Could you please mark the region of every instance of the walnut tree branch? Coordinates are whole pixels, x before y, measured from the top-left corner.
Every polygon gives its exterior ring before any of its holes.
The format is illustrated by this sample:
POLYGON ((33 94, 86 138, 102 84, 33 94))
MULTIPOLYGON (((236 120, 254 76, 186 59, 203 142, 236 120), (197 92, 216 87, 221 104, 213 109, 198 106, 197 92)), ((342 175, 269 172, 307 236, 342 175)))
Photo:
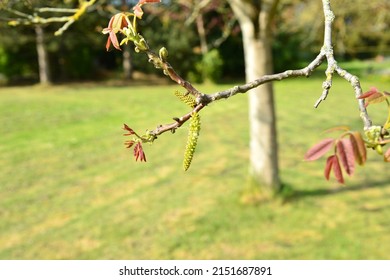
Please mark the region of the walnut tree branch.
POLYGON ((323 91, 320 97, 315 104, 317 108, 321 102, 325 100, 328 95, 331 88, 334 73, 336 73, 350 83, 355 93, 358 103, 361 118, 364 124, 364 130, 369 129, 372 125, 370 118, 363 102, 365 101, 357 98, 362 95, 362 89, 358 78, 339 66, 334 57, 332 42, 332 24, 335 17, 330 5, 330 0, 322 0, 325 21, 324 36, 324 42, 320 52, 315 59, 302 69, 290 70, 275 74, 269 75, 265 75, 251 82, 211 94, 203 94, 198 91, 188 82, 183 79, 177 74, 169 63, 165 61, 149 50, 147 53, 149 61, 153 62, 156 67, 163 68, 165 74, 180 85, 187 89, 188 92, 193 94, 197 99, 197 105, 194 110, 186 114, 180 118, 176 118, 174 123, 159 126, 150 133, 156 136, 169 131, 173 132, 191 118, 192 114, 201 110, 211 103, 221 99, 227 99, 239 93, 245 93, 252 89, 269 82, 283 80, 288 78, 304 76, 308 77, 325 61, 327 61, 326 78, 322 85, 323 91))
POLYGON ((350 83, 355 93, 355 95, 358 101, 358 105, 360 113, 360 116, 364 124, 364 129, 367 130, 372 126, 372 122, 369 116, 363 101, 364 100, 358 99, 363 93, 359 80, 357 76, 353 75, 344 69, 340 67, 334 57, 332 42, 332 26, 335 16, 331 8, 330 4, 330 0, 322 0, 323 6, 323 10, 325 19, 324 38, 324 43, 321 52, 325 53, 328 65, 325 73, 326 75, 326 79, 323 84, 323 92, 322 94, 315 104, 315 107, 318 107, 321 102, 326 99, 329 93, 332 83, 333 76, 335 72, 341 77, 350 83))

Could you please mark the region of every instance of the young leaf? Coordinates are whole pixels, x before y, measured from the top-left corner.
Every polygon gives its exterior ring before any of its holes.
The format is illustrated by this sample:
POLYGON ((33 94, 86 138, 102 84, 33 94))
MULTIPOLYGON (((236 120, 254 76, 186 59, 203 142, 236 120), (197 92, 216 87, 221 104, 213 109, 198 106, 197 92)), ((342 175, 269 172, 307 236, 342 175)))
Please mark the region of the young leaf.
POLYGON ((134 156, 137 162, 139 158, 141 162, 142 161, 146 162, 146 158, 145 154, 143 150, 142 144, 139 142, 137 142, 136 146, 134 148, 134 156))
POLYGON ((339 183, 344 184, 344 180, 340 164, 337 155, 334 155, 334 162, 332 166, 334 174, 336 178, 339 183))
POLYGON ((324 174, 326 179, 329 180, 330 176, 330 171, 331 171, 335 155, 334 155, 327 157, 327 161, 325 167, 324 174))
POLYGON ((344 184, 344 180, 340 164, 339 165, 339 160, 337 156, 338 155, 332 155, 328 157, 327 160, 325 168, 324 173, 326 179, 329 180, 331 170, 333 170, 334 174, 336 178, 339 183, 344 184))
POLYGON ((350 134, 350 139, 352 146, 355 159, 356 162, 360 165, 364 165, 365 162, 367 158, 366 149, 366 147, 363 139, 360 133, 356 131, 350 134))
POLYGON ((334 139, 332 138, 328 138, 321 140, 321 141, 310 148, 307 152, 304 157, 304 159, 308 161, 312 161, 316 160, 324 155, 331 148, 334 143, 334 139))
POLYGON ((134 145, 135 141, 133 140, 129 140, 125 142, 126 148, 130 148, 134 145))
POLYGON ((134 130, 130 128, 127 124, 124 124, 124 125, 123 129, 127 131, 129 131, 123 135, 125 136, 127 136, 134 135, 135 134, 134 130))
POLYGON ((353 147, 351 142, 349 138, 345 138, 340 140, 337 142, 337 153, 346 172, 350 177, 353 174, 355 166, 354 165, 355 158, 354 157, 353 147))
POLYGON ((382 102, 386 100, 387 98, 386 94, 384 93, 379 92, 377 88, 373 87, 368 91, 364 93, 364 94, 359 97, 359 99, 365 99, 366 103, 365 105, 366 107, 370 104, 373 104, 382 102))

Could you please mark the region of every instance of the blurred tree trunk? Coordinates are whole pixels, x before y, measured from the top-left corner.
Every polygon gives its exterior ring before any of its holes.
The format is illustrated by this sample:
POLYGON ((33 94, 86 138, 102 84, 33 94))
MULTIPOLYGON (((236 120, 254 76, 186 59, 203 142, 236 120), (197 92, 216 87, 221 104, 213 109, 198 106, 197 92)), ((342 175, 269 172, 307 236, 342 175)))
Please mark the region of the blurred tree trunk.
POLYGON ((124 45, 122 46, 123 50, 122 55, 123 55, 123 59, 122 63, 123 67, 123 72, 124 78, 125 80, 129 80, 132 79, 133 75, 133 69, 131 59, 130 46, 128 45, 124 45))
MULTIPOLYGON (((273 91, 273 87, 270 82, 251 91, 249 95, 250 146, 250 174, 253 180, 261 187, 274 192, 280 191, 281 186, 279 177, 278 162, 278 154, 275 109, 273 91)), ((246 80, 251 81, 261 76, 273 73, 271 45, 272 38, 271 25, 279 0, 260 1, 238 0, 228 0, 239 22, 242 32, 245 58, 246 80)))
POLYGON ((36 41, 36 45, 38 60, 39 71, 39 75, 40 83, 43 84, 47 84, 51 83, 50 71, 49 64, 48 55, 45 43, 45 36, 43 27, 39 25, 35 25, 36 41))

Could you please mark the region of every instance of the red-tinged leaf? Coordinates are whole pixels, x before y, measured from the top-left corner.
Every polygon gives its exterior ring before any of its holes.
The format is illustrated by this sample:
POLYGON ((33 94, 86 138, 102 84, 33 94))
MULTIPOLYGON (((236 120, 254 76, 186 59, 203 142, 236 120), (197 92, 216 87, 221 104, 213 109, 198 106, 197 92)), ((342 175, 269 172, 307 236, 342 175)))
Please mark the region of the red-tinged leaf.
POLYGON ((360 96, 357 98, 361 99, 365 99, 377 93, 378 93, 378 89, 374 87, 370 87, 372 88, 368 91, 364 93, 360 96))
POLYGON ((364 165, 365 162, 367 158, 367 153, 365 144, 360 132, 355 131, 350 134, 350 139, 352 146, 355 159, 356 162, 360 165, 364 165))
POLYGON ((143 11, 141 7, 143 5, 149 3, 159 3, 162 1, 160 0, 140 0, 137 4, 137 5, 133 7, 134 13, 136 17, 141 19, 143 15, 143 11))
POLYGON ((141 7, 141 5, 137 5, 133 7, 134 13, 137 18, 141 19, 143 15, 143 11, 141 7))
POLYGON ((350 176, 353 174, 355 167, 354 163, 355 161, 352 143, 349 138, 345 138, 340 140, 337 142, 337 153, 340 159, 345 171, 350 176))
POLYGON ((333 163, 334 161, 335 155, 332 155, 327 158, 326 166, 325 167, 324 174, 326 179, 329 180, 330 176, 330 171, 331 173, 333 163))
MULTIPOLYGON (((110 32, 109 35, 109 39, 114 47, 115 48, 119 50, 121 50, 116 34, 114 32, 110 32)), ((107 42, 106 47, 107 51, 109 49, 109 45, 108 48, 107 49, 107 44, 110 45, 107 42)))
POLYGON ((134 148, 134 155, 137 162, 139 158, 140 160, 141 161, 147 162, 146 161, 146 157, 142 147, 142 145, 139 141, 134 148))
POLYGON ((327 160, 325 168, 324 173, 326 179, 329 180, 331 171, 332 169, 336 178, 339 183, 344 184, 344 180, 340 164, 339 165, 339 160, 337 156, 338 155, 332 155, 328 157, 327 160))
POLYGON ((125 142, 126 148, 130 148, 134 145, 135 141, 134 140, 130 140, 125 142))
POLYGON ((324 155, 332 146, 334 142, 334 139, 332 138, 326 138, 321 141, 310 148, 307 152, 304 157, 304 159, 308 161, 312 161, 316 160, 324 155))
POLYGON ((390 148, 385 152, 384 157, 384 161, 386 162, 390 162, 390 148))
POLYGON ((127 136, 129 135, 133 135, 135 134, 134 130, 129 127, 128 125, 124 124, 124 125, 123 129, 129 132, 123 135, 127 136))
POLYGON ((340 164, 337 155, 335 155, 334 160, 332 167, 334 174, 336 178, 339 183, 344 184, 344 180, 340 164))
POLYGON ((387 98, 386 94, 378 91, 377 88, 373 87, 368 91, 364 93, 364 94, 359 97, 359 99, 365 99, 366 103, 365 104, 366 108, 369 104, 373 104, 382 102, 386 100, 387 98))

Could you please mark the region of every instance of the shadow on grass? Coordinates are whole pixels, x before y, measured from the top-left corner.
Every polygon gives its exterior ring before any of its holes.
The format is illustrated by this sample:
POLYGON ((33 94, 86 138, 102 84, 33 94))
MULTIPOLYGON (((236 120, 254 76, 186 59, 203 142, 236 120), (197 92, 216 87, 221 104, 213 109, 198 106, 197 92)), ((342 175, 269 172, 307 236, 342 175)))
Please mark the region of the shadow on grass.
POLYGON ((309 197, 325 196, 334 195, 347 192, 354 192, 363 190, 367 189, 380 188, 386 188, 390 187, 390 177, 389 179, 385 179, 378 181, 365 182, 363 183, 346 186, 342 186, 335 188, 323 188, 311 190, 295 190, 292 185, 286 184, 283 185, 283 189, 281 195, 283 198, 284 203, 286 203, 309 197))

